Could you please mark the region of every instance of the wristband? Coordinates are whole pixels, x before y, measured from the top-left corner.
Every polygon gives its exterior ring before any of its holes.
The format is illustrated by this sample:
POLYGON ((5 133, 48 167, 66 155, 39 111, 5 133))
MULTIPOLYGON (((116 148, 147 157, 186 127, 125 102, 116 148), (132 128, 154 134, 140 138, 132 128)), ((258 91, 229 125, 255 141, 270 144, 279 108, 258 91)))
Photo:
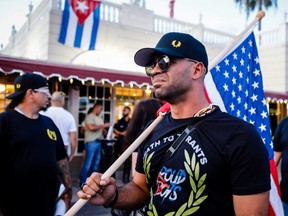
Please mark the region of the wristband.
POLYGON ((116 203, 118 199, 118 191, 116 187, 115 196, 113 200, 110 204, 106 205, 102 205, 104 206, 102 207, 109 208, 113 207, 116 203))

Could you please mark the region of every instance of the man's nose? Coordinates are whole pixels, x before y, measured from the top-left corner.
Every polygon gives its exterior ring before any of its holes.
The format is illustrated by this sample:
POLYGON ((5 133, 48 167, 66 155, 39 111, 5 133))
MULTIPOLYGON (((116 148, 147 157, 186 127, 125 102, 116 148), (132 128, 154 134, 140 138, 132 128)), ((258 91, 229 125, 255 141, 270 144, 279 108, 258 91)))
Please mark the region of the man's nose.
POLYGON ((157 75, 160 74, 167 72, 165 71, 161 71, 159 67, 158 68, 158 64, 156 64, 152 71, 151 76, 152 78, 157 75))

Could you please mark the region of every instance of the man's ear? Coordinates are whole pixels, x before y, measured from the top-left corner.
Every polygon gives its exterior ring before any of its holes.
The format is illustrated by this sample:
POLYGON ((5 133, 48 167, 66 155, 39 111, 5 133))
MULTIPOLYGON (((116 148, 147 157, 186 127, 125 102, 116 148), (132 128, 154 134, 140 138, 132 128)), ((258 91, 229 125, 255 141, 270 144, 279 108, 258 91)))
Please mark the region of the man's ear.
POLYGON ((34 93, 35 93, 32 89, 28 89, 26 92, 26 95, 30 97, 31 95, 32 97, 34 93))
POLYGON ((198 62, 194 64, 193 67, 194 68, 193 75, 193 79, 197 79, 203 76, 204 77, 206 73, 205 67, 203 63, 202 62, 198 62))

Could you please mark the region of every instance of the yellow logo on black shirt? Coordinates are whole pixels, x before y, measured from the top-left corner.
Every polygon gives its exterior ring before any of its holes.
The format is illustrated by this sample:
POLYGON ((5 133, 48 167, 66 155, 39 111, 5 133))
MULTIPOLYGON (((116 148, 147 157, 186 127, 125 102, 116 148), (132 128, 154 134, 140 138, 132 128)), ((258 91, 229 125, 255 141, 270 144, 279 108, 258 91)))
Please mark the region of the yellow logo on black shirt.
POLYGON ((53 131, 49 131, 51 130, 47 129, 47 133, 49 138, 56 141, 57 139, 56 133, 53 131))

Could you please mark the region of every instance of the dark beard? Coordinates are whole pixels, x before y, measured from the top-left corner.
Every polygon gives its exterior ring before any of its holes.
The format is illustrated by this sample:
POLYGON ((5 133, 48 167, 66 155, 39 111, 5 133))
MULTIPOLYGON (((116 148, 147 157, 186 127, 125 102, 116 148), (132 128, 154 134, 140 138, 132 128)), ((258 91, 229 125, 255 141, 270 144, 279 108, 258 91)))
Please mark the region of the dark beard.
POLYGON ((182 96, 186 94, 187 93, 187 89, 183 88, 177 88, 179 89, 173 88, 175 89, 170 88, 160 92, 155 91, 155 96, 159 99, 163 101, 166 101, 172 104, 176 103, 177 101, 181 101, 182 96))
POLYGON ((45 107, 40 107, 42 108, 38 111, 45 111, 49 108, 47 106, 45 107))

